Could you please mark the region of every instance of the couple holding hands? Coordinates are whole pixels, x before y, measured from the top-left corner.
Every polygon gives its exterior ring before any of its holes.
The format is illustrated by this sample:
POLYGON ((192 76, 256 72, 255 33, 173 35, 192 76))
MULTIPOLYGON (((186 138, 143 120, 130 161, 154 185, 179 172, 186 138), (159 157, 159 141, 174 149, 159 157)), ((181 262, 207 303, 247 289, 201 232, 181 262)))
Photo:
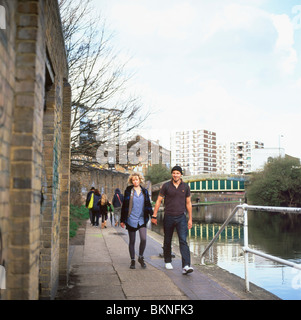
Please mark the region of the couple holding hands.
POLYGON ((138 260, 142 268, 146 268, 143 254, 146 247, 147 230, 146 226, 150 215, 152 224, 157 224, 157 214, 163 199, 165 204, 164 219, 164 246, 163 246, 165 266, 166 269, 173 269, 171 255, 171 245, 173 233, 175 228, 177 232, 179 240, 180 250, 182 258, 182 274, 192 273, 193 269, 190 265, 190 252, 187 240, 188 229, 192 229, 192 206, 189 186, 182 181, 182 170, 180 166, 174 166, 171 171, 172 179, 163 185, 160 191, 153 211, 148 192, 141 184, 145 181, 140 173, 132 173, 129 178, 129 184, 124 193, 124 200, 122 204, 120 226, 127 228, 129 236, 129 250, 131 261, 130 269, 135 269, 135 248, 136 232, 138 231, 140 236, 139 255, 138 260), (186 217, 186 211, 188 214, 188 224, 186 217))

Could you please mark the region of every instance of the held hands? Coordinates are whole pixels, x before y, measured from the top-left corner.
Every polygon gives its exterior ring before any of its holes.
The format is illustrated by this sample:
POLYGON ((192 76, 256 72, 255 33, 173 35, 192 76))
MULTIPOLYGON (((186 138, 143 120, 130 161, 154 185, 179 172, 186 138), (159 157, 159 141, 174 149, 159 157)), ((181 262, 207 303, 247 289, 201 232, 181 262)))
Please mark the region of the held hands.
POLYGON ((156 225, 157 225, 157 217, 153 216, 151 218, 151 222, 156 225))
MULTIPOLYGON (((152 223, 156 225, 157 225, 157 221, 156 217, 152 217, 151 220, 152 223)), ((120 225, 123 229, 125 226, 126 225, 122 222, 121 221, 120 225)))
MULTIPOLYGON (((157 217, 152 216, 151 218, 151 222, 156 225, 157 225, 157 217)), ((188 222, 188 229, 191 229, 192 227, 192 219, 189 219, 188 222)), ((123 229, 125 226, 126 225, 122 222, 121 221, 120 225, 123 229)))

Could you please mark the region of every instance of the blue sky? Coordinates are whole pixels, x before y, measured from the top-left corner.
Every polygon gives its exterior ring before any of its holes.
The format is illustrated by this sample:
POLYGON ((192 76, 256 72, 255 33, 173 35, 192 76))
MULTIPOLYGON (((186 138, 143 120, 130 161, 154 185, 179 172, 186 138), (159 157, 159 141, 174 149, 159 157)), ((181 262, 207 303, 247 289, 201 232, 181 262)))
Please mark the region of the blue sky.
POLYGON ((121 61, 131 57, 127 69, 136 73, 128 85, 129 91, 141 96, 146 108, 151 108, 153 114, 145 124, 146 132, 168 147, 169 135, 170 130, 204 129, 217 132, 217 143, 246 140, 258 140, 264 142, 266 147, 279 147, 279 136, 283 135, 280 141, 287 154, 301 158, 300 128, 301 116, 300 100, 301 96, 301 0, 131 0, 95 0, 95 6, 106 18, 108 31, 114 31, 114 46, 119 51, 121 61))

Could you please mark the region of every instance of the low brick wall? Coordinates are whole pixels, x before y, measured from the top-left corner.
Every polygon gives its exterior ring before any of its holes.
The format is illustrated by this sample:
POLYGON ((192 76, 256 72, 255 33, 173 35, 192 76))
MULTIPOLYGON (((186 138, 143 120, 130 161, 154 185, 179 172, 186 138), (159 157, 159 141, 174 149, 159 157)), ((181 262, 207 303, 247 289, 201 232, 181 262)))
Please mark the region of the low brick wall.
POLYGON ((71 174, 71 178, 70 203, 74 205, 85 205, 86 198, 87 194, 92 186, 100 190, 101 193, 105 193, 108 197, 109 201, 111 201, 113 197, 115 188, 119 188, 121 190, 122 194, 127 186, 129 174, 122 173, 108 170, 103 170, 91 168, 89 171, 75 173, 71 174))

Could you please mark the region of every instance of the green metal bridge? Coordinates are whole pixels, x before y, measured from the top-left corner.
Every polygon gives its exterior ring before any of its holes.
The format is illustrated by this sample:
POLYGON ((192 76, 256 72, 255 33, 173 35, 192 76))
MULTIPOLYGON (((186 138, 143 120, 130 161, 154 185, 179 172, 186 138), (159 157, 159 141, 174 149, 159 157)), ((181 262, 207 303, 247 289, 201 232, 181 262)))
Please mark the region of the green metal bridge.
MULTIPOLYGON (((247 179, 246 176, 238 175, 228 175, 202 174, 204 175, 189 176, 185 176, 181 179, 185 182, 189 184, 191 192, 245 192, 245 183, 247 179)), ((159 191, 161 187, 167 180, 158 184, 152 185, 152 192, 154 193, 159 191)))

